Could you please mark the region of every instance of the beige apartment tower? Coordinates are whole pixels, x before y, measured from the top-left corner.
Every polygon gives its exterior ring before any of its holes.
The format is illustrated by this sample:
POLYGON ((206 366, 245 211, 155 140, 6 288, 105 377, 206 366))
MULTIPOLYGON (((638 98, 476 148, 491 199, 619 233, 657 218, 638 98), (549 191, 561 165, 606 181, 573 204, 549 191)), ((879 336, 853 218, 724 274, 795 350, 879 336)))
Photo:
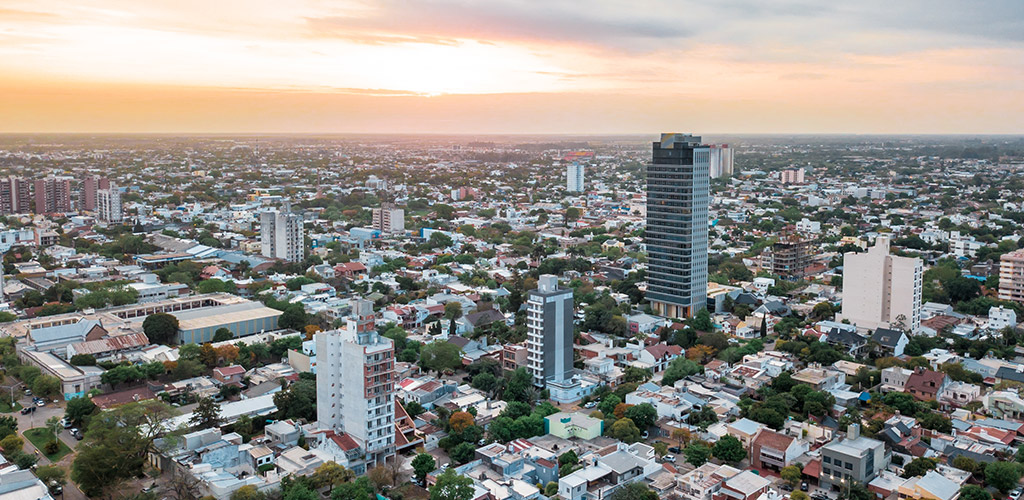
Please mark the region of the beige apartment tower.
POLYGON ((1024 249, 1022 249, 1002 255, 1000 265, 998 299, 1003 300, 1012 301, 1024 304, 1024 249))
POLYGON ((842 317, 861 328, 874 329, 880 327, 894 328, 898 326, 915 333, 920 329, 923 274, 922 259, 889 255, 890 242, 888 236, 879 236, 874 245, 865 253, 848 252, 844 255, 842 317))

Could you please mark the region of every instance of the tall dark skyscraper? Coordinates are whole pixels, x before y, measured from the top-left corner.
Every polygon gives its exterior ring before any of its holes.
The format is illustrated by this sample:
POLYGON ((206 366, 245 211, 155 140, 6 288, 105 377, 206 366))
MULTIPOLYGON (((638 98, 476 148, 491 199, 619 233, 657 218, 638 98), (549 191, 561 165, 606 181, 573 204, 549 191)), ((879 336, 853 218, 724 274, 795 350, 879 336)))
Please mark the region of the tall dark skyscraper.
POLYGON ((647 291, 646 296, 656 314, 676 318, 693 317, 700 308, 706 307, 710 147, 701 144, 701 137, 685 134, 669 133, 661 135, 661 142, 654 142, 652 161, 647 166, 647 224, 645 241, 648 253, 647 291))

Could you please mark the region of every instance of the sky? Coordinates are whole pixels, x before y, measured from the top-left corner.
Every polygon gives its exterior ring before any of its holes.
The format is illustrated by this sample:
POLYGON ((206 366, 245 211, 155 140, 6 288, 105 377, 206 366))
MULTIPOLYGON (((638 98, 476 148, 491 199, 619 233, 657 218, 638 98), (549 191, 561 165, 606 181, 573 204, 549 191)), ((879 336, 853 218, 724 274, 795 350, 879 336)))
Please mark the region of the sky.
POLYGON ((1017 0, 917 0, 838 2, 791 0, 484 0, 276 0, 0 0, 0 132, 171 133, 402 133, 609 134, 678 131, 698 133, 847 133, 1024 134, 1024 2, 1017 0))

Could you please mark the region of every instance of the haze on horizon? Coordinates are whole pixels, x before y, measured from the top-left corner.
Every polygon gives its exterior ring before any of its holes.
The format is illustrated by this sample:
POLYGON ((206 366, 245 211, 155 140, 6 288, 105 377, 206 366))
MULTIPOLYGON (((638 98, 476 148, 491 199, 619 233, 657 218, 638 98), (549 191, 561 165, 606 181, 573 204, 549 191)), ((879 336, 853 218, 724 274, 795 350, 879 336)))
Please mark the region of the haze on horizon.
POLYGON ((726 133, 1024 134, 1024 5, 1015 0, 997 0, 969 3, 950 0, 884 2, 877 0, 838 3, 792 0, 582 2, 563 0, 532 0, 224 1, 129 2, 113 0, 5 0, 0 7, 0 132, 293 133, 629 134, 673 130, 726 133))

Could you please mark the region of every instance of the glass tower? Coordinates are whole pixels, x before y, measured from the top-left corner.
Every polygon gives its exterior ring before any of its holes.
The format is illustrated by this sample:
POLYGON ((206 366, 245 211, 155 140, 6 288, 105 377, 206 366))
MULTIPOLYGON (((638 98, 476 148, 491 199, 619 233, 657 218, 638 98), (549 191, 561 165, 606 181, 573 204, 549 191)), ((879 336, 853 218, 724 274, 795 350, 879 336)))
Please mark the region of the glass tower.
POLYGON ((710 147, 701 144, 701 137, 684 134, 662 134, 660 142, 654 142, 652 161, 647 166, 647 223, 645 241, 648 254, 647 290, 646 297, 655 312, 663 317, 686 318, 694 316, 701 306, 706 308, 710 147))

